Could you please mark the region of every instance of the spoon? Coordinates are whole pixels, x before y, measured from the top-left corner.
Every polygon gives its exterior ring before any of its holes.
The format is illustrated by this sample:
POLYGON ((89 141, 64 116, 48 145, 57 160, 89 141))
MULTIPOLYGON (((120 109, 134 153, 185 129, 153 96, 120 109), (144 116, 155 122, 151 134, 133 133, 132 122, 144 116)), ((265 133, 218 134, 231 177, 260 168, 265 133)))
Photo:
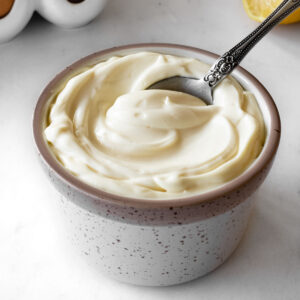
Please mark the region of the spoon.
POLYGON ((176 76, 161 80, 148 87, 148 89, 157 89, 172 90, 187 93, 197 97, 204 101, 208 105, 213 104, 212 90, 218 84, 232 72, 236 66, 238 66, 242 60, 251 49, 275 26, 300 6, 300 0, 284 0, 274 12, 268 17, 251 33, 239 43, 219 58, 217 60, 203 78, 195 78, 176 76))

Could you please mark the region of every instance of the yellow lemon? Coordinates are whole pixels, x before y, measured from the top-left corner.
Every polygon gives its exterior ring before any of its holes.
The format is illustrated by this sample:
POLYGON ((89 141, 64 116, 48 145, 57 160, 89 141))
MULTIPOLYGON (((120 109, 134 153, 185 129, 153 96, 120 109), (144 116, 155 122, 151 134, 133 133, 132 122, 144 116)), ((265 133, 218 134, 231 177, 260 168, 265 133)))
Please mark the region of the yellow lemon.
MULTIPOLYGON (((246 11, 249 17, 256 21, 261 22, 269 15, 279 6, 282 1, 283 0, 243 0, 243 3, 246 11)), ((300 21, 300 8, 299 8, 284 20, 280 23, 282 24, 286 24, 295 23, 300 21)))

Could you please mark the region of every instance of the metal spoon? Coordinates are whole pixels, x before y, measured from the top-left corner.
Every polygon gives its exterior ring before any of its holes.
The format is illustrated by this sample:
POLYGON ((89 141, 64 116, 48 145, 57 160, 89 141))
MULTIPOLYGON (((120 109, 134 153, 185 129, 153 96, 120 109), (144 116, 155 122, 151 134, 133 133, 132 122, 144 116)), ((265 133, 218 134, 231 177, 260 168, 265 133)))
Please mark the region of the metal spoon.
POLYGON ((242 60, 251 49, 275 26, 300 6, 300 0, 284 0, 274 12, 259 26, 251 33, 239 43, 219 58, 213 65, 205 76, 201 79, 176 76, 161 80, 148 87, 148 89, 155 89, 174 90, 190 94, 199 98, 209 105, 213 104, 212 90, 218 84, 232 72, 236 66, 238 66, 242 60))

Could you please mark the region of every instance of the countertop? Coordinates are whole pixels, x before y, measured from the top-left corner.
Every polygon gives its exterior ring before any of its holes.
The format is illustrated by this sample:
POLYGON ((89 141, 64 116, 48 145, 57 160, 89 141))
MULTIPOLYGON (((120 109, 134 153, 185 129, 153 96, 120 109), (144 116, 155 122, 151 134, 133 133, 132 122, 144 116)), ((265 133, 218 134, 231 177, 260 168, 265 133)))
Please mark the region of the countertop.
POLYGON ((166 42, 184 44, 202 48, 221 54, 258 25, 246 16, 241 1, 207 0, 109 0, 103 12, 91 24, 75 30, 67 30, 54 26, 36 14, 23 32, 13 40, 0 46, 0 231, 0 300, 71 299, 128 299, 133 300, 174 299, 273 299, 300 299, 300 99, 299 95, 300 75, 300 24, 276 27, 247 57, 241 64, 259 79, 272 94, 280 111, 282 122, 282 139, 275 163, 266 181, 255 195, 256 203, 247 231, 239 247, 225 264, 207 276, 183 285, 161 288, 138 287, 116 282, 92 270, 67 247, 60 237, 60 229, 55 202, 58 195, 43 173, 36 156, 32 133, 32 117, 34 106, 41 91, 50 79, 58 72, 74 61, 86 55, 109 47, 131 43, 150 42, 166 42))

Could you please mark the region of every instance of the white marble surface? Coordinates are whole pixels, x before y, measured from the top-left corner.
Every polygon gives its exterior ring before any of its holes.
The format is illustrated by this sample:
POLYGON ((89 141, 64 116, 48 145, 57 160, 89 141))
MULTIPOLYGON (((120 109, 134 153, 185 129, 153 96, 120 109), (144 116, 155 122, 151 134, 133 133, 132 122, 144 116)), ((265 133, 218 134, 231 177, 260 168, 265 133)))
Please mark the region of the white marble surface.
POLYGON ((299 94, 300 44, 300 24, 276 28, 245 60, 242 65, 259 78, 271 92, 279 108, 282 120, 282 139, 276 162, 268 178, 256 195, 257 203, 246 234, 238 250, 222 267, 205 277, 188 284, 165 288, 149 288, 130 286, 113 281, 95 272, 68 249, 60 234, 61 230, 54 200, 58 195, 44 175, 38 163, 33 144, 31 121, 34 107, 41 90, 56 73, 75 60, 95 51, 117 45, 141 42, 172 42, 200 47, 221 54, 257 25, 248 19, 242 7, 241 1, 206 0, 109 0, 106 8, 94 22, 77 30, 63 30, 35 16, 22 34, 12 41, 0 46, 0 242, 0 300, 65 299, 129 299, 134 300, 171 299, 299 299, 300 289, 300 100, 299 94))

